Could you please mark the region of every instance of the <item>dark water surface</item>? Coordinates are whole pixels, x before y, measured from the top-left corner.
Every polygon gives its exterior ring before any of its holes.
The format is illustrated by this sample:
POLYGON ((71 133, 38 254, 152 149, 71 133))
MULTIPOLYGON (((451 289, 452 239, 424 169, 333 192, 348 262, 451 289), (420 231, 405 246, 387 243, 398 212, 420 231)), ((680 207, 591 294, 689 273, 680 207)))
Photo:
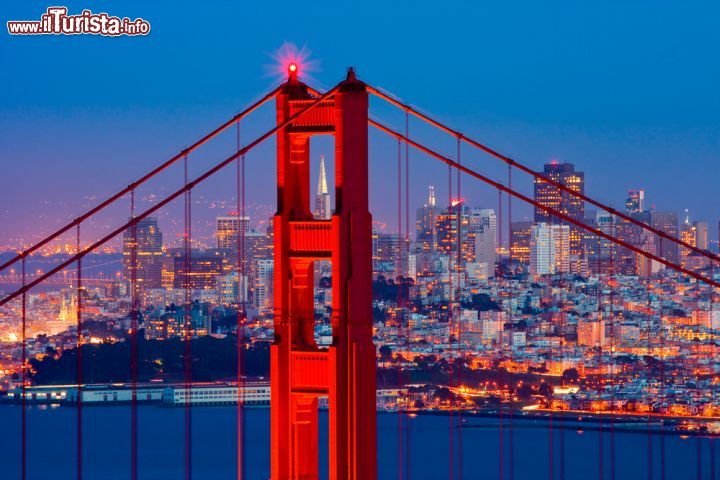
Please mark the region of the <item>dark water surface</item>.
MULTIPOLYGON (((715 480, 715 440, 702 437, 682 438, 676 435, 648 435, 645 431, 609 433, 609 425, 603 435, 594 429, 599 425, 589 424, 562 431, 556 418, 551 431, 546 420, 515 420, 511 432, 506 420, 502 429, 504 472, 503 480, 550 479, 550 438, 552 433, 553 480, 652 480, 715 480), (652 442, 652 476, 648 475, 648 441, 652 442), (665 459, 664 478, 661 471, 663 445, 665 459), (612 469, 612 451, 616 460, 614 475, 612 469), (604 458, 602 473, 599 458, 604 458)), ((453 471, 453 479, 499 479, 501 428, 496 418, 465 417, 463 426, 451 437, 450 419, 446 416, 420 415, 408 419, 410 444, 410 479, 444 479, 450 476, 450 438, 456 455, 453 471)), ((34 407, 28 407, 28 479, 47 479, 60 480, 76 478, 76 410, 70 407, 34 407)), ((87 407, 83 409, 83 479, 130 479, 130 408, 123 406, 87 407)), ((184 479, 184 409, 142 405, 139 410, 139 467, 141 479, 184 479)), ((237 408, 233 407, 201 407, 192 410, 192 478, 196 480, 236 479, 237 408)), ((269 409, 244 409, 246 432, 246 479, 267 479, 269 475, 269 409)), ((0 479, 20 479, 20 406, 0 405, 0 479)), ((398 479, 399 423, 397 414, 378 414, 378 464, 380 479, 398 479)), ((327 440, 327 413, 320 413, 320 442, 323 447, 327 440)), ((320 461, 323 479, 327 477, 327 451, 322 451, 320 461)))

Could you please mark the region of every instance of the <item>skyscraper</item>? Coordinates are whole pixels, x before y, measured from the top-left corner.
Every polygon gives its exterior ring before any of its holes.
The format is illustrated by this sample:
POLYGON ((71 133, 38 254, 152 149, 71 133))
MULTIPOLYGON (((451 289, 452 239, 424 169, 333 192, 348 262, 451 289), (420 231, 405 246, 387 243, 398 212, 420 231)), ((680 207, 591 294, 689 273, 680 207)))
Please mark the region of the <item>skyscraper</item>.
MULTIPOLYGON (((614 274, 620 271, 618 263, 618 249, 616 244, 605 238, 589 233, 585 237, 585 248, 590 271, 594 274, 614 274)), ((586 223, 613 237, 618 237, 618 223, 615 216, 603 211, 598 212, 592 212, 593 216, 591 220, 587 220, 586 223)))
POLYGON ((272 313, 273 306, 274 268, 274 259, 263 259, 257 261, 257 275, 255 280, 254 297, 255 305, 260 315, 268 314, 272 313))
POLYGON ((708 250, 709 245, 708 238, 708 223, 701 221, 694 221, 693 224, 695 228, 696 236, 695 242, 695 246, 703 250, 708 250))
POLYGON ((315 199, 314 213, 313 214, 316 219, 325 220, 329 220, 332 214, 331 207, 331 201, 328 189, 324 155, 320 155, 320 159, 319 174, 317 192, 315 199))
POLYGON ((434 251, 437 246, 437 242, 435 225, 438 217, 441 213, 442 209, 436 205, 436 199, 433 185, 429 187, 428 201, 424 206, 417 209, 416 218, 416 239, 419 249, 423 251, 434 251))
POLYGON ((511 233, 510 256, 512 260, 521 263, 528 263, 530 260, 530 233, 531 235, 532 222, 526 221, 514 222, 511 225, 511 233))
MULTIPOLYGON (((678 212, 659 212, 653 211, 651 214, 651 224, 654 228, 662 231, 674 238, 678 238, 678 212)), ((679 257, 679 253, 678 244, 668 239, 659 239, 656 244, 658 245, 656 254, 662 258, 674 263, 678 263, 679 257)))
POLYGON ((644 207, 645 193, 643 189, 633 189, 628 191, 628 196, 625 203, 627 212, 632 213, 644 212, 644 207))
POLYGON ((236 214, 232 214, 228 216, 220 216, 216 218, 216 234, 217 248, 222 249, 229 249, 236 252, 237 246, 238 235, 243 232, 247 234, 249 230, 249 217, 246 216, 242 217, 236 214))
POLYGON ((532 226, 530 236, 530 273, 534 275, 541 275, 561 273, 566 273, 570 271, 569 244, 570 228, 566 225, 550 225, 546 223, 540 223, 532 226))
POLYGON ((127 229, 123 235, 123 269, 126 280, 131 281, 134 272, 138 291, 142 292, 143 290, 161 288, 162 284, 162 234, 158 226, 157 217, 147 217, 138 221, 135 228, 134 237, 132 229, 127 229), (136 257, 133 260, 133 249, 136 257))
MULTIPOLYGON (((694 247, 697 247, 697 233, 695 225, 690 222, 688 210, 686 208, 685 213, 685 218, 680 228, 680 240, 694 247)), ((688 260, 687 257, 693 252, 688 248, 682 247, 679 249, 680 261, 682 267, 687 268, 688 264, 688 260)))
POLYGON ((170 252, 173 258, 174 263, 173 288, 179 289, 188 288, 192 290, 206 290, 216 288, 217 279, 222 273, 223 258, 220 250, 205 250, 191 249, 189 261, 186 257, 186 253, 184 248, 177 248, 170 252))
POLYGON ((465 258, 469 261, 488 264, 488 272, 494 272, 494 268, 496 261, 497 235, 497 219, 494 209, 484 208, 475 208, 470 210, 467 216, 467 243, 472 250, 471 255, 465 258))
MULTIPOLYGON (((534 196, 536 201, 543 205, 554 209, 574 219, 582 221, 584 217, 584 202, 580 199, 567 192, 560 189, 541 179, 536 178, 534 182, 534 196)), ((584 194, 584 173, 575 171, 573 163, 559 163, 554 161, 544 165, 544 171, 539 173, 550 180, 561 184, 573 191, 584 194)), ((583 234, 580 228, 552 215, 542 208, 535 207, 534 219, 536 223, 544 222, 550 224, 567 224, 570 229, 570 255, 583 255, 583 234)))

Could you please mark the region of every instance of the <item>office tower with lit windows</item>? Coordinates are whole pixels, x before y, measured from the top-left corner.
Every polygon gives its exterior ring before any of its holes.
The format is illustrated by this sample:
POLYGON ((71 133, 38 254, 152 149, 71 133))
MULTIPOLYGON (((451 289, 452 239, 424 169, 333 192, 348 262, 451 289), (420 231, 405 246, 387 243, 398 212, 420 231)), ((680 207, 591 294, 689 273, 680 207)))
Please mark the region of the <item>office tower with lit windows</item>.
MULTIPOLYGON (((678 216, 678 212, 661 212, 653 211, 651 214, 651 224, 654 228, 662 231, 674 238, 678 238, 679 234, 678 216)), ((668 239, 659 238, 656 242, 657 247, 656 254, 662 258, 674 263, 678 263, 679 259, 679 251, 678 244, 668 239)))
POLYGON ((442 212, 442 208, 436 205, 436 200, 434 188, 431 184, 429 187, 428 201, 425 205, 417 209, 416 216, 416 240, 418 249, 424 252, 431 252, 435 250, 437 246, 436 231, 436 223, 437 219, 442 212))
POLYGON ((633 189, 628 191, 628 196, 625 203, 627 213, 636 213, 643 212, 645 209, 644 205, 645 199, 645 193, 643 189, 633 189))
POLYGON ((463 224, 467 223, 466 241, 468 253, 463 255, 468 262, 485 263, 488 265, 488 272, 492 274, 497 258, 496 250, 497 248, 497 219, 494 209, 482 208, 474 208, 467 211, 466 220, 463 224))
POLYGON ((545 223, 540 223, 532 226, 530 236, 530 273, 533 275, 540 275, 566 273, 570 272, 570 258, 569 249, 570 229, 568 225, 553 225, 545 223))
POLYGON ((394 278, 406 274, 403 267, 407 265, 407 261, 405 259, 407 250, 403 239, 396 233, 385 233, 373 232, 373 239, 372 246, 373 270, 375 274, 380 274, 394 278))
POLYGON ((313 215, 315 219, 324 220, 329 220, 332 214, 331 207, 331 200, 328 188, 324 154, 320 156, 319 173, 317 191, 315 198, 314 210, 313 215))
POLYGON ((162 287, 162 259, 163 255, 162 244, 162 233, 159 228, 157 218, 153 217, 147 217, 137 222, 133 233, 133 229, 127 229, 123 235, 123 270, 126 281, 131 281, 134 273, 138 292, 150 289, 157 289, 162 287), (133 262, 133 249, 135 254, 135 262, 133 262))
MULTIPOLYGON (((688 210, 686 208, 685 213, 685 218, 680 227, 680 240, 694 247, 697 247, 697 230, 695 225, 691 223, 688 210)), ((693 253, 691 249, 684 247, 679 247, 680 263, 682 267, 687 268, 688 266, 688 257, 693 253)))
POLYGON ((217 278, 223 274, 223 256, 221 251, 217 249, 211 249, 205 250, 191 249, 190 252, 189 262, 186 257, 186 252, 184 248, 177 248, 170 251, 174 261, 173 288, 180 289, 188 288, 192 290, 207 290, 216 288, 217 278))
MULTIPOLYGON (((534 197, 537 202, 553 209, 576 220, 582 221, 584 217, 584 202, 571 194, 556 187, 544 180, 536 178, 534 182, 534 197)), ((584 173, 575 171, 574 165, 570 163, 559 163, 555 161, 545 165, 543 172, 538 173, 544 177, 562 185, 573 191, 584 194, 584 173)), ((581 229, 551 214, 541 207, 535 207, 534 218, 536 224, 541 222, 549 224, 568 225, 570 229, 570 254, 579 256, 583 255, 583 234, 581 229)))
POLYGON ((246 234, 249 230, 249 217, 246 216, 242 217, 236 214, 231 214, 227 216, 220 216, 216 218, 216 236, 217 248, 222 249, 227 249, 233 251, 237 251, 238 239, 243 233, 246 234))
POLYGON ((273 310, 274 263, 274 259, 263 259, 257 261, 256 269, 257 273, 254 286, 253 299, 256 307, 260 315, 269 315, 273 310))
MULTIPOLYGON (((637 230, 639 237, 632 243, 638 246, 643 245, 645 250, 669 261, 675 263, 679 263, 679 249, 677 244, 671 240, 663 239, 658 236, 639 229, 637 230)), ((655 229, 662 231, 674 238, 679 238, 678 212, 661 212, 652 210, 631 214, 631 216, 637 220, 649 225, 655 229)))
POLYGON ((465 208, 463 202, 457 202, 445 209, 438 216, 435 225, 435 235, 437 243, 437 249, 440 254, 450 256, 456 258, 462 247, 463 239, 458 236, 467 231, 467 224, 464 229, 462 224, 463 220, 465 208))
MULTIPOLYGON (((618 251, 617 245, 613 242, 603 237, 587 232, 585 235, 585 251, 589 270, 594 274, 614 274, 619 272, 618 251)), ((618 237, 618 223, 615 215, 602 211, 600 212, 593 212, 591 217, 586 217, 585 223, 612 237, 618 237)))
POLYGON ((700 249, 704 250, 708 250, 709 246, 708 233, 708 223, 703 221, 694 221, 693 224, 695 228, 696 237, 695 242, 695 246, 700 249))
POLYGON ((528 221, 523 221, 521 222, 514 222, 511 224, 510 255, 511 260, 515 262, 527 264, 530 260, 530 236, 533 223, 528 221))

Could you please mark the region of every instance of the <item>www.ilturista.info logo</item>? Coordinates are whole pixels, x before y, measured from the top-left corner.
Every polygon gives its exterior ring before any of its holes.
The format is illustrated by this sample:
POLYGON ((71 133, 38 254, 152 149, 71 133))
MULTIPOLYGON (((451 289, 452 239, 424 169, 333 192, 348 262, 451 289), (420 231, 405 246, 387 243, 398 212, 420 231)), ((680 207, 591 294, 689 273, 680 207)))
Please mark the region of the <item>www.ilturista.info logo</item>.
POLYGON ((7 25, 9 34, 16 35, 66 35, 89 34, 109 36, 136 35, 147 35, 150 31, 150 23, 142 18, 133 19, 111 16, 106 13, 93 13, 89 10, 84 10, 78 15, 68 15, 67 7, 56 6, 48 8, 46 13, 42 15, 40 21, 8 21, 7 25))

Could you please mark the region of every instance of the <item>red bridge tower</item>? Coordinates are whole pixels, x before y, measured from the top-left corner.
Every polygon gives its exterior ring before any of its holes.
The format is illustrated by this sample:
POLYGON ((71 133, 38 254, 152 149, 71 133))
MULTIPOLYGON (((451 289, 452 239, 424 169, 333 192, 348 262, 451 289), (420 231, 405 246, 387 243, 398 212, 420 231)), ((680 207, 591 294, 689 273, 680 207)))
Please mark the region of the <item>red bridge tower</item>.
MULTIPOLYGON (((318 397, 327 395, 329 400, 329 478, 335 480, 373 480, 377 477, 376 446, 375 348, 372 341, 371 285, 371 216, 368 210, 368 96, 365 84, 355 78, 352 68, 336 93, 279 132, 277 138, 277 212, 274 218, 274 317, 275 337, 271 352, 271 480, 318 479, 318 397), (310 137, 324 134, 335 135, 335 209, 331 220, 317 220, 312 217, 310 202, 310 137), (318 347, 314 339, 314 262, 318 260, 330 260, 332 264, 332 342, 328 349, 318 347)), ((279 124, 315 101, 316 97, 297 78, 297 67, 291 63, 289 80, 277 97, 277 120, 279 124)))

